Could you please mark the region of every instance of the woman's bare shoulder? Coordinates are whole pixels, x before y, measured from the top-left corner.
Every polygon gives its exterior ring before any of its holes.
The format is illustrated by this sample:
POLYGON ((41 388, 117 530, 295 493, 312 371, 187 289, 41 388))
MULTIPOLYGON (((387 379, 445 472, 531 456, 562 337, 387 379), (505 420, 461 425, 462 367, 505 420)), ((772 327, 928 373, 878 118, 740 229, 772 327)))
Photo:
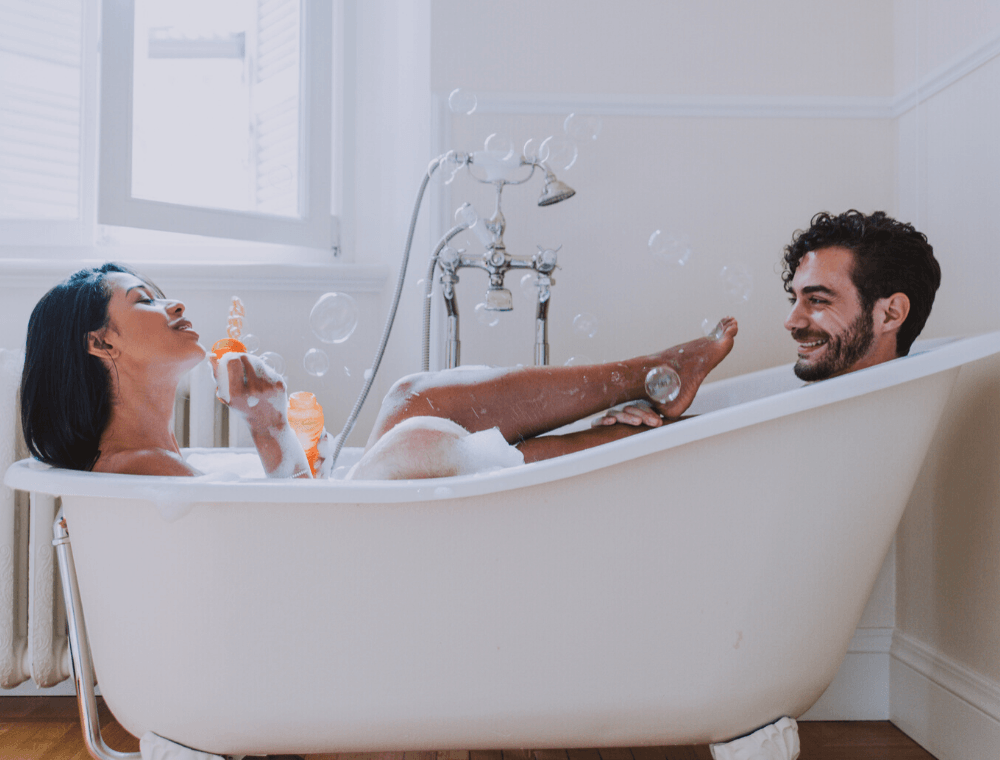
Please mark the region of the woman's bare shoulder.
POLYGON ((193 476, 202 474, 187 464, 179 454, 165 449, 154 448, 127 450, 100 456, 93 468, 94 472, 164 476, 193 476))

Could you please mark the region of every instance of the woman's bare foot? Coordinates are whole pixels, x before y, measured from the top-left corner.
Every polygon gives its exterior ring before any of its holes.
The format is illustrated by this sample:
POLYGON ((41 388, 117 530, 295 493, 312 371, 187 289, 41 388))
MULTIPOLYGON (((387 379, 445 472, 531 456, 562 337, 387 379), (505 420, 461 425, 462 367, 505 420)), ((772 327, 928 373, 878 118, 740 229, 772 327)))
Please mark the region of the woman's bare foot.
POLYGON ((672 401, 663 404, 653 402, 654 408, 668 420, 677 419, 684 413, 693 401, 700 386, 706 377, 731 351, 739 327, 734 317, 723 317, 710 337, 700 338, 666 350, 646 359, 654 361, 654 366, 666 365, 673 368, 682 380, 678 396, 672 401))

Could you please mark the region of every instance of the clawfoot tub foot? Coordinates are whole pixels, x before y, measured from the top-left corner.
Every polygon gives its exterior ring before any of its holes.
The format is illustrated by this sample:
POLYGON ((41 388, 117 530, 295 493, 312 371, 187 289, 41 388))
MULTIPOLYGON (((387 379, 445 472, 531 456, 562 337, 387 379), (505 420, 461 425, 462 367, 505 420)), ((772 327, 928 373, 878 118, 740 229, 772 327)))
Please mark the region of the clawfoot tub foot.
POLYGON ((714 760, 798 760, 800 752, 797 722, 793 719, 785 717, 748 735, 727 743, 712 744, 710 748, 714 760))
POLYGON ((221 756, 197 751, 170 741, 151 732, 146 732, 140 740, 140 751, 142 760, 225 760, 221 756))

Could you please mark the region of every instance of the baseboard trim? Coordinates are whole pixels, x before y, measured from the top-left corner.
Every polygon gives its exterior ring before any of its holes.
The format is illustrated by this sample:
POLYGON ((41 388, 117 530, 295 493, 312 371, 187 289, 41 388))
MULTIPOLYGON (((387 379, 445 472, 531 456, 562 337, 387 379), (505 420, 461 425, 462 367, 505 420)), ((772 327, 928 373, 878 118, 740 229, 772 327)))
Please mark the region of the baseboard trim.
POLYGON ((889 671, 891 700, 890 720, 909 736, 940 760, 995 760, 1000 750, 1000 684, 988 679, 912 637, 898 631, 893 636, 889 671))
POLYGON ((1000 684, 985 677, 912 637, 897 630, 892 637, 891 656, 953 695, 975 707, 993 720, 1000 723, 1000 684))
POLYGON ((33 681, 29 680, 11 689, 0 691, 0 699, 8 696, 12 697, 41 696, 49 697, 56 696, 76 696, 75 686, 73 679, 67 679, 54 686, 46 688, 40 688, 33 681))

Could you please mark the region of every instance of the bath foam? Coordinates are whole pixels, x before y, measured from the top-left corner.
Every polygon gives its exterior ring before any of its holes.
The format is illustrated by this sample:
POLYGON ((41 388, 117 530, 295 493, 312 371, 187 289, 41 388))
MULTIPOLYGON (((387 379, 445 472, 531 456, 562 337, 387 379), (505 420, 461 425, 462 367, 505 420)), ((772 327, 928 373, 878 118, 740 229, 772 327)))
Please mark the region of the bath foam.
MULTIPOLYGON (((335 444, 335 437, 326 432, 325 427, 316 445, 318 457, 322 462, 316 474, 316 478, 334 478, 335 476, 331 470, 333 462, 332 457, 335 444)), ((347 468, 343 468, 343 472, 341 477, 347 472, 347 468)))
POLYGON ((521 452, 507 443, 497 428, 472 433, 449 419, 437 417, 413 417, 400 423, 382 437, 346 475, 345 480, 360 479, 373 480, 460 476, 486 473, 523 464, 524 460, 521 452))
POLYGON ((217 386, 217 395, 220 400, 228 404, 230 400, 229 378, 228 369, 228 363, 234 359, 238 360, 241 354, 233 352, 228 352, 219 357, 218 366, 215 374, 217 386))
POLYGON ((220 448, 211 450, 191 451, 186 455, 185 460, 190 466, 207 475, 213 475, 222 477, 233 476, 242 479, 258 479, 267 477, 255 450, 246 450, 242 451, 220 448))
POLYGON ((466 471, 462 474, 480 474, 525 464, 523 454, 515 447, 507 443, 497 427, 470 434, 460 440, 466 471))

